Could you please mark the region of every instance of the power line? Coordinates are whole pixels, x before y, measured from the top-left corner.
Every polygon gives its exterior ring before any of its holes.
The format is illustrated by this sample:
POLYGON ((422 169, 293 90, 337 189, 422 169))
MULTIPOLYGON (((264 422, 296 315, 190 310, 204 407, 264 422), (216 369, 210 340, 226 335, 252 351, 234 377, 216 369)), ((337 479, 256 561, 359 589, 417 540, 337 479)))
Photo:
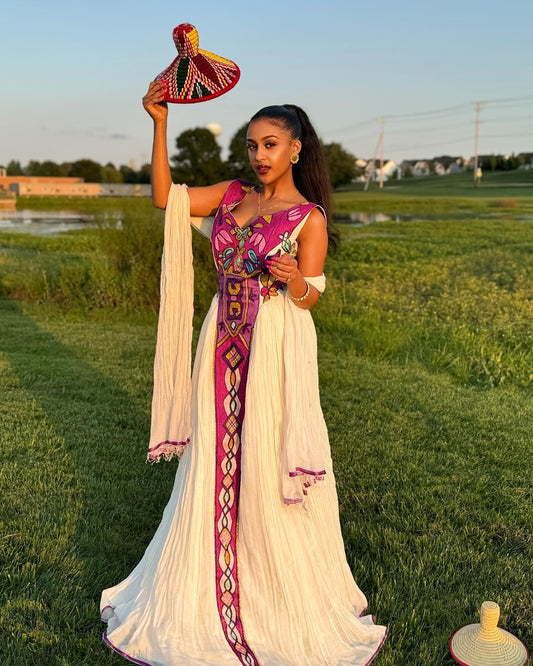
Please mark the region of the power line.
POLYGON ((502 98, 484 101, 485 104, 503 104, 515 102, 533 101, 533 95, 528 96, 519 97, 511 98, 502 98))
POLYGON ((444 144, 449 144, 460 143, 468 140, 472 138, 471 135, 466 135, 455 139, 447 140, 449 139, 444 139, 437 142, 420 144, 416 145, 411 144, 405 145, 393 145, 388 148, 391 150, 401 150, 416 149, 422 150, 426 148, 441 146, 444 144))
POLYGON ((483 134, 483 138, 507 138, 526 137, 533 136, 533 133, 529 132, 531 133, 522 133, 500 134, 483 134))
MULTIPOLYGON (((467 112, 471 107, 471 103, 462 103, 447 107, 423 111, 400 114, 386 114, 385 118, 389 121, 393 123, 414 120, 419 120, 424 117, 439 117, 458 114, 467 112)), ((493 99, 480 102, 487 105, 505 105, 507 104, 521 106, 525 103, 533 103, 533 95, 521 97, 493 99)), ((379 117, 373 117, 343 128, 338 128, 327 131, 326 134, 332 134, 357 128, 362 126, 379 122, 379 117)))
POLYGON ((375 137, 375 133, 370 134, 360 135, 345 137, 343 137, 343 140, 347 142, 348 141, 363 141, 367 140, 372 139, 375 137))
MULTIPOLYGON (((429 132, 440 131, 444 129, 457 129, 463 127, 470 126, 472 123, 472 121, 467 121, 467 122, 436 126, 428 127, 417 127, 416 131, 418 135, 419 134, 425 132, 429 132)), ((398 129, 396 130, 392 130, 388 133, 393 135, 404 134, 407 130, 398 129)))
POLYGON ((388 114, 387 119, 398 121, 412 119, 419 119, 423 117, 447 115, 454 115, 462 111, 466 111, 468 107, 468 104, 464 104, 456 105, 449 107, 427 111, 404 114, 388 114))
POLYGON ((484 123, 503 122, 520 121, 525 120, 523 121, 528 121, 533 124, 533 119, 531 115, 527 116, 519 116, 500 118, 490 118, 485 120, 484 123))
MULTIPOLYGON (((533 118, 518 115, 506 117, 497 117, 481 118, 481 109, 490 109, 499 114, 507 114, 511 108, 522 108, 533 105, 533 95, 494 99, 469 103, 456 104, 441 108, 398 114, 388 114, 379 118, 375 117, 360 121, 349 126, 328 132, 332 134, 362 129, 380 123, 379 136, 374 153, 373 168, 376 168, 378 149, 383 156, 385 121, 393 126, 387 130, 394 137, 404 137, 408 140, 416 131, 416 137, 424 138, 420 135, 439 133, 444 136, 440 141, 408 143, 400 142, 388 146, 387 151, 426 151, 437 146, 447 152, 450 146, 474 139, 475 149, 475 160, 479 158, 480 141, 487 139, 512 138, 519 137, 523 139, 533 136, 529 131, 532 125, 524 126, 524 131, 520 132, 518 122, 526 123, 533 118), (495 129, 499 122, 515 123, 512 127, 513 132, 491 133, 486 131, 490 125, 495 129), (474 123, 474 136, 453 137, 457 132, 473 125, 474 123), (467 120, 466 113, 471 112, 473 104, 476 118, 467 120), (446 134, 452 137, 445 139, 446 134), (415 122, 416 126, 411 125, 415 122)), ((355 133, 350 136, 343 136, 343 141, 355 145, 367 144, 376 134, 367 132, 355 133)), ((477 168, 474 172, 474 184, 476 184, 477 168)))
POLYGON ((327 134, 332 134, 340 132, 349 131, 357 128, 363 126, 376 123, 378 120, 377 116, 376 118, 372 118, 346 127, 328 131, 327 134))

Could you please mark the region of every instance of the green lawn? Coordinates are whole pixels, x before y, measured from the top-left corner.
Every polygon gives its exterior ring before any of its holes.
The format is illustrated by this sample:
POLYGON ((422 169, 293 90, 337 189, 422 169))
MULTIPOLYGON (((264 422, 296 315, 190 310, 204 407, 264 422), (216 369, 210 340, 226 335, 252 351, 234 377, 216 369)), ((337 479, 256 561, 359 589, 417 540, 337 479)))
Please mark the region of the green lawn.
MULTIPOLYGON (((383 191, 401 195, 430 196, 447 196, 475 198, 508 196, 515 197, 533 197, 533 170, 518 169, 510 171, 483 171, 483 177, 476 187, 473 183, 473 172, 469 171, 443 176, 432 175, 425 177, 419 177, 405 178, 398 180, 393 179, 386 182, 383 191)), ((379 183, 373 181, 369 188, 369 192, 379 192, 379 183)), ((345 187, 344 190, 354 189, 359 191, 363 190, 363 184, 345 187)))
POLYGON ((462 173, 445 176, 431 176, 388 181, 382 191, 376 182, 365 192, 362 184, 347 186, 335 193, 335 208, 337 212, 363 211, 374 211, 395 214, 409 214, 435 217, 443 214, 449 217, 481 215, 490 217, 499 216, 502 212, 511 217, 533 215, 533 170, 517 170, 506 172, 485 172, 482 182, 477 187, 473 187, 471 172, 462 173))
MULTIPOLYGON (((375 663, 385 666, 452 665, 446 641, 457 627, 477 620, 477 610, 484 599, 496 600, 503 610, 500 624, 532 647, 532 563, 533 318, 533 224, 520 218, 524 210, 491 208, 498 216, 479 218, 474 204, 467 219, 381 223, 362 228, 344 227, 340 254, 328 260, 328 288, 314 312, 318 331, 322 402, 331 440, 347 556, 356 579, 366 594, 378 622, 389 625, 389 638, 375 663)), ((18 239, 0 235, 0 376, 1 410, 0 661, 5 666, 95 666, 126 663, 102 643, 97 608, 101 589, 122 579, 136 564, 154 532, 172 487, 175 464, 149 466, 144 462, 149 430, 149 413, 156 318, 149 310, 127 313, 119 309, 72 308, 40 295, 36 302, 8 299, 24 281, 24 266, 42 267, 81 256, 90 261, 97 245, 83 231, 55 239, 18 239)), ((200 310, 204 309, 211 283, 200 278, 200 310)))

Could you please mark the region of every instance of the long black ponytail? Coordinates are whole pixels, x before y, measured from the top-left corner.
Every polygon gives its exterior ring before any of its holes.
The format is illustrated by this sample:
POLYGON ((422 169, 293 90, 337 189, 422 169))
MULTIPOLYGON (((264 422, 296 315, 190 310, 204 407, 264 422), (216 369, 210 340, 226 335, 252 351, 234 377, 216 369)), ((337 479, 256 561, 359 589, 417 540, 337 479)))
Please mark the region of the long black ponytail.
POLYGON ((293 177, 296 187, 306 199, 320 205, 324 210, 326 214, 328 237, 328 251, 334 252, 339 242, 339 234, 333 223, 332 216, 331 185, 321 142, 305 111, 296 105, 286 104, 282 106, 275 105, 266 107, 258 111, 249 122, 262 118, 266 118, 278 124, 291 133, 291 138, 300 140, 302 144, 298 163, 293 166, 293 177))

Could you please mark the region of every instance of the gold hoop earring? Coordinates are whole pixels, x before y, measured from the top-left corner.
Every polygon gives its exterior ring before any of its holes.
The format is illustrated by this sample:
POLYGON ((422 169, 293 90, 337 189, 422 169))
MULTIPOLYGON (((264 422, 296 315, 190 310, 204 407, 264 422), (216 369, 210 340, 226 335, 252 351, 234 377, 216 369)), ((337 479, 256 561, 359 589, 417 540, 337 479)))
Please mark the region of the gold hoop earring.
POLYGON ((298 163, 299 159, 299 154, 296 152, 290 156, 290 162, 294 165, 298 163))

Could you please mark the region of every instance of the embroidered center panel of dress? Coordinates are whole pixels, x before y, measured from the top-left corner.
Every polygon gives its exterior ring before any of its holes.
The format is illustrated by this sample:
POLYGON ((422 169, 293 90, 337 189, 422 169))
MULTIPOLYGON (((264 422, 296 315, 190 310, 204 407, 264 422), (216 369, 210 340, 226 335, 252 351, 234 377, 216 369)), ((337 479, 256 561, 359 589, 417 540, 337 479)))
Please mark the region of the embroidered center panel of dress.
POLYGON ((241 468, 241 434, 245 411, 245 397, 250 347, 253 329, 261 301, 276 295, 282 284, 273 280, 264 266, 264 261, 268 252, 279 246, 285 252, 289 234, 305 212, 299 207, 296 215, 270 216, 259 219, 246 227, 238 227, 229 211, 252 187, 235 183, 228 190, 214 225, 212 238, 213 252, 219 275, 219 294, 215 356, 216 460, 215 495, 215 558, 217 606, 226 639, 241 663, 250 666, 258 666, 257 660, 246 641, 241 618, 237 566, 238 511, 241 468), (278 219, 271 225, 273 217, 278 219))

